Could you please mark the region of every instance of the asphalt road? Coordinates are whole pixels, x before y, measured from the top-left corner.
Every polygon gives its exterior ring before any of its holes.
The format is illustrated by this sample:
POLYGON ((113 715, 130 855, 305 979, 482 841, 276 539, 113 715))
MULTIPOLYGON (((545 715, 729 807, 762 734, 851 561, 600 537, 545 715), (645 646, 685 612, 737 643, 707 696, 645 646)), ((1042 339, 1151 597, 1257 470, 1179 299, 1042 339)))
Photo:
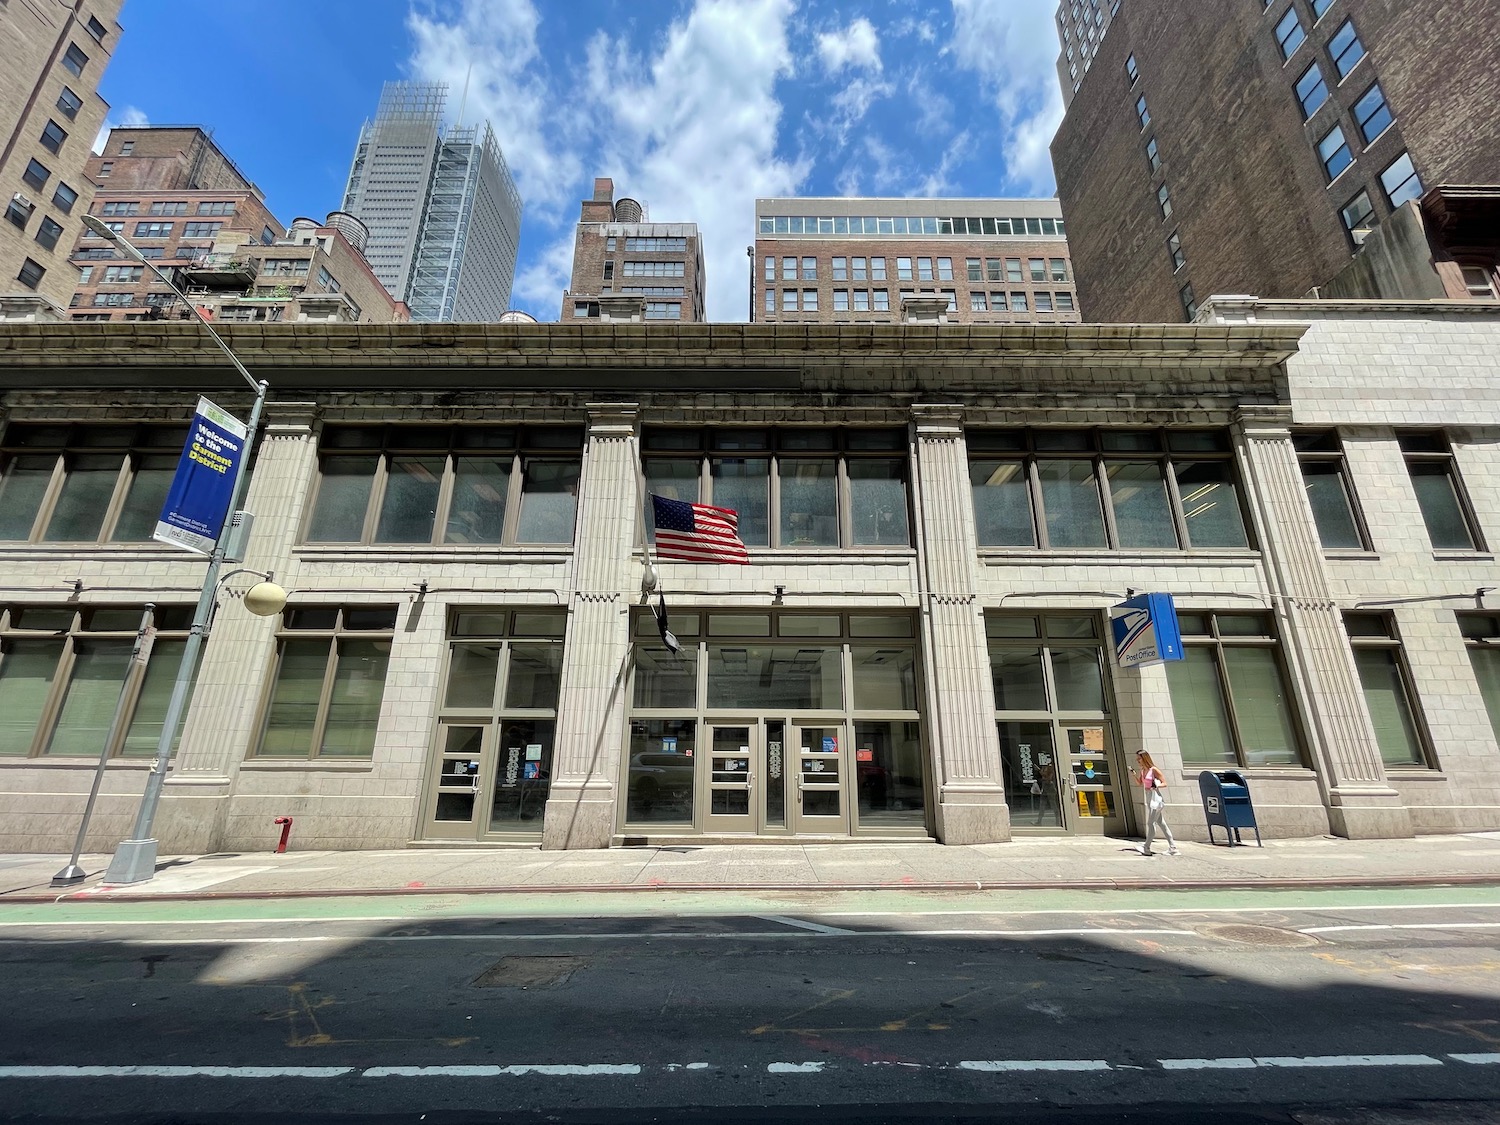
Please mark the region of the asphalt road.
POLYGON ((525 898, 59 906, 0 908, 0 1120, 130 1123, 332 1122, 915 1122, 1246 1123, 1500 1123, 1500 888, 1440 891, 1035 895, 715 895, 525 898))

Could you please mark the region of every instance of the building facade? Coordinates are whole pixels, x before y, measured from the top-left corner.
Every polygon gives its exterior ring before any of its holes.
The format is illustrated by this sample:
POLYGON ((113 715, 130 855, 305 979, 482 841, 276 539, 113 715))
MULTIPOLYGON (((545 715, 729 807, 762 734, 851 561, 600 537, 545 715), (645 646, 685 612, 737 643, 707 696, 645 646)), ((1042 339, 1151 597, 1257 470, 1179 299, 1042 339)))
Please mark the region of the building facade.
MULTIPOLYGON (((1500 7, 1488 0, 1263 0, 1261 6, 1229 0, 1183 6, 1166 0, 1131 0, 1114 10, 1052 145, 1059 194, 1076 262, 1082 302, 1092 320, 1145 322, 1190 319, 1208 293, 1250 293, 1283 298, 1304 297, 1345 271, 1367 241, 1396 216, 1402 227, 1374 257, 1394 252, 1409 265, 1388 271, 1384 287, 1354 272, 1335 290, 1340 296, 1464 298, 1474 288, 1495 289, 1496 236, 1449 235, 1443 218, 1466 185, 1500 185, 1500 122, 1488 104, 1488 59, 1468 46, 1500 40, 1500 7)), ((1499 215, 1490 202, 1484 227, 1499 215)))
POLYGON ((756 200, 757 239, 752 252, 750 290, 751 321, 759 323, 935 323, 952 324, 1077 323, 1081 320, 1062 212, 1055 200, 929 200, 853 198, 791 199, 756 200))
POLYGON ((56 316, 56 308, 67 304, 77 279, 67 257, 81 227, 78 217, 90 204, 94 186, 84 168, 108 107, 96 90, 121 33, 118 17, 124 0, 69 0, 65 3, 0 5, 0 199, 4 200, 6 222, 0 223, 0 302, 41 304, 56 316))
POLYGON ((1055 17, 1061 48, 1057 63, 1057 70, 1065 105, 1070 103, 1099 50, 1099 45, 1123 0, 1064 0, 1059 5, 1055 17))
MULTIPOLYGON (((250 580, 226 581, 157 823, 165 853, 268 848, 286 814, 302 847, 390 847, 420 841, 587 849, 640 841, 933 839, 968 844, 1037 833, 1130 835, 1142 815, 1128 776, 1134 749, 1148 747, 1171 781, 1169 819, 1183 835, 1205 837, 1194 782, 1203 768, 1243 771, 1265 834, 1382 837, 1500 827, 1500 573, 1490 548, 1500 532, 1500 311, 1474 303, 1306 304, 1244 300, 1206 307, 1200 326, 949 326, 623 325, 581 336, 567 325, 227 327, 229 344, 273 388, 245 505, 258 516, 244 565, 272 573, 292 594, 279 618, 254 618, 235 603, 250 580), (643 590, 645 492, 737 509, 748 566, 656 562, 679 654, 664 647, 643 590), (1182 662, 1122 669, 1111 656, 1109 608, 1140 591, 1172 593, 1187 648, 1182 662)), ((61 851, 71 840, 101 747, 111 754, 89 846, 107 850, 126 833, 157 738, 204 562, 148 538, 198 393, 243 412, 245 398, 193 325, 142 322, 99 327, 0 325, 0 848, 61 851), (131 640, 149 600, 159 632, 148 664, 130 670, 131 640), (126 714, 113 746, 102 747, 123 684, 126 714)))
POLYGON ((602 177, 594 180, 593 198, 582 201, 580 221, 577 225, 571 281, 563 296, 562 315, 563 320, 598 318, 617 320, 654 320, 698 322, 705 321, 706 273, 700 236, 696 223, 650 223, 640 202, 629 198, 615 199, 613 180, 602 177))
POLYGON ((492 323, 509 308, 523 205, 490 125, 443 127, 447 85, 424 83, 386 83, 376 117, 362 128, 346 190, 343 211, 358 217, 369 230, 368 259, 388 293, 411 308, 414 319, 424 322, 492 323))

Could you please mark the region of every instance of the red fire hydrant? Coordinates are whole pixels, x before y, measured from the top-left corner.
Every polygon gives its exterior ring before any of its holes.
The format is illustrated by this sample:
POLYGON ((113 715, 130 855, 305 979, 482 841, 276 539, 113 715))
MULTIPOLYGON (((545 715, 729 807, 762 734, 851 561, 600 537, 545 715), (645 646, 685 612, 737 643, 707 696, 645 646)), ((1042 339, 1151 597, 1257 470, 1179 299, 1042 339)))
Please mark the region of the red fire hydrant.
POLYGON ((276 854, 286 853, 289 837, 293 822, 293 818, 289 816, 276 817, 273 823, 282 826, 280 838, 275 850, 276 854))

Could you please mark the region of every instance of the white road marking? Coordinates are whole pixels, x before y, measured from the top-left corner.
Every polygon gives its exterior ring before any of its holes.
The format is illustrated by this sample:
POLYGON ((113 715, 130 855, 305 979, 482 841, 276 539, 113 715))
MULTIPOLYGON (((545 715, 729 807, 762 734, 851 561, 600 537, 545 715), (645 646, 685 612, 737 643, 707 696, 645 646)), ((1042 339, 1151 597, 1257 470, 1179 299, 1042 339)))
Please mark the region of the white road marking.
POLYGON ((641 1074, 642 1066, 635 1064, 519 1064, 506 1066, 486 1065, 464 1066, 445 1066, 373 1067, 363 1070, 361 1077, 372 1078, 395 1077, 479 1077, 539 1075, 557 1077, 633 1076, 641 1074))
POLYGON ((768 1064, 767 1069, 768 1073, 779 1073, 784 1074, 788 1073, 811 1074, 821 1072, 826 1064, 821 1061, 795 1063, 775 1062, 768 1064))
POLYGON ((1500 1053, 1482 1053, 1480 1054, 1451 1054, 1447 1057, 1460 1062, 1477 1065, 1500 1065, 1500 1053))
POLYGON ((777 915, 764 916, 756 915, 757 920, 779 923, 792 927, 799 928, 823 934, 847 934, 853 932, 846 929, 829 926, 802 919, 777 915))
POLYGON ((957 1063, 959 1069, 987 1072, 1068 1072, 1107 1071, 1112 1069, 1108 1062, 1101 1060, 990 1060, 986 1061, 970 1060, 957 1063))
POLYGON ((1231 1057, 1227 1058, 1199 1059, 1168 1059, 1160 1060, 1160 1064, 1165 1070, 1172 1071, 1208 1070, 1213 1069, 1256 1069, 1256 1060, 1248 1057, 1231 1057))
POLYGON ((1473 929, 1500 929, 1500 922, 1453 922, 1449 923, 1435 922, 1431 923, 1373 924, 1300 928, 1297 932, 1305 934, 1335 933, 1342 932, 1396 930, 1450 930, 1473 929))
POLYGON ((266 1079, 271 1078, 333 1078, 355 1073, 358 1067, 257 1067, 142 1065, 138 1066, 0 1066, 0 1078, 145 1077, 150 1078, 171 1078, 194 1077, 266 1079))
POLYGON ((1414 1055, 1350 1055, 1295 1057, 1256 1057, 1255 1062, 1260 1067, 1311 1068, 1369 1067, 1394 1066, 1443 1066, 1440 1059, 1418 1054, 1414 1055))

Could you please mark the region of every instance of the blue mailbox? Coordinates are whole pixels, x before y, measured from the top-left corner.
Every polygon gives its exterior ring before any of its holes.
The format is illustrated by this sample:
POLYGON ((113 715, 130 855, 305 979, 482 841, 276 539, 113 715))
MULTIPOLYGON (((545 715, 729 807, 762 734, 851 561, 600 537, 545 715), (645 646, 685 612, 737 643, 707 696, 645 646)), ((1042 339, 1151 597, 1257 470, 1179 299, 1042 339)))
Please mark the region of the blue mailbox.
POLYGON ((1228 847, 1243 843, 1240 830, 1248 828, 1255 832, 1257 846, 1263 846, 1260 836, 1248 785, 1242 774, 1236 771, 1202 771, 1199 776, 1199 785, 1211 844, 1215 843, 1214 826, 1224 827, 1228 847))

